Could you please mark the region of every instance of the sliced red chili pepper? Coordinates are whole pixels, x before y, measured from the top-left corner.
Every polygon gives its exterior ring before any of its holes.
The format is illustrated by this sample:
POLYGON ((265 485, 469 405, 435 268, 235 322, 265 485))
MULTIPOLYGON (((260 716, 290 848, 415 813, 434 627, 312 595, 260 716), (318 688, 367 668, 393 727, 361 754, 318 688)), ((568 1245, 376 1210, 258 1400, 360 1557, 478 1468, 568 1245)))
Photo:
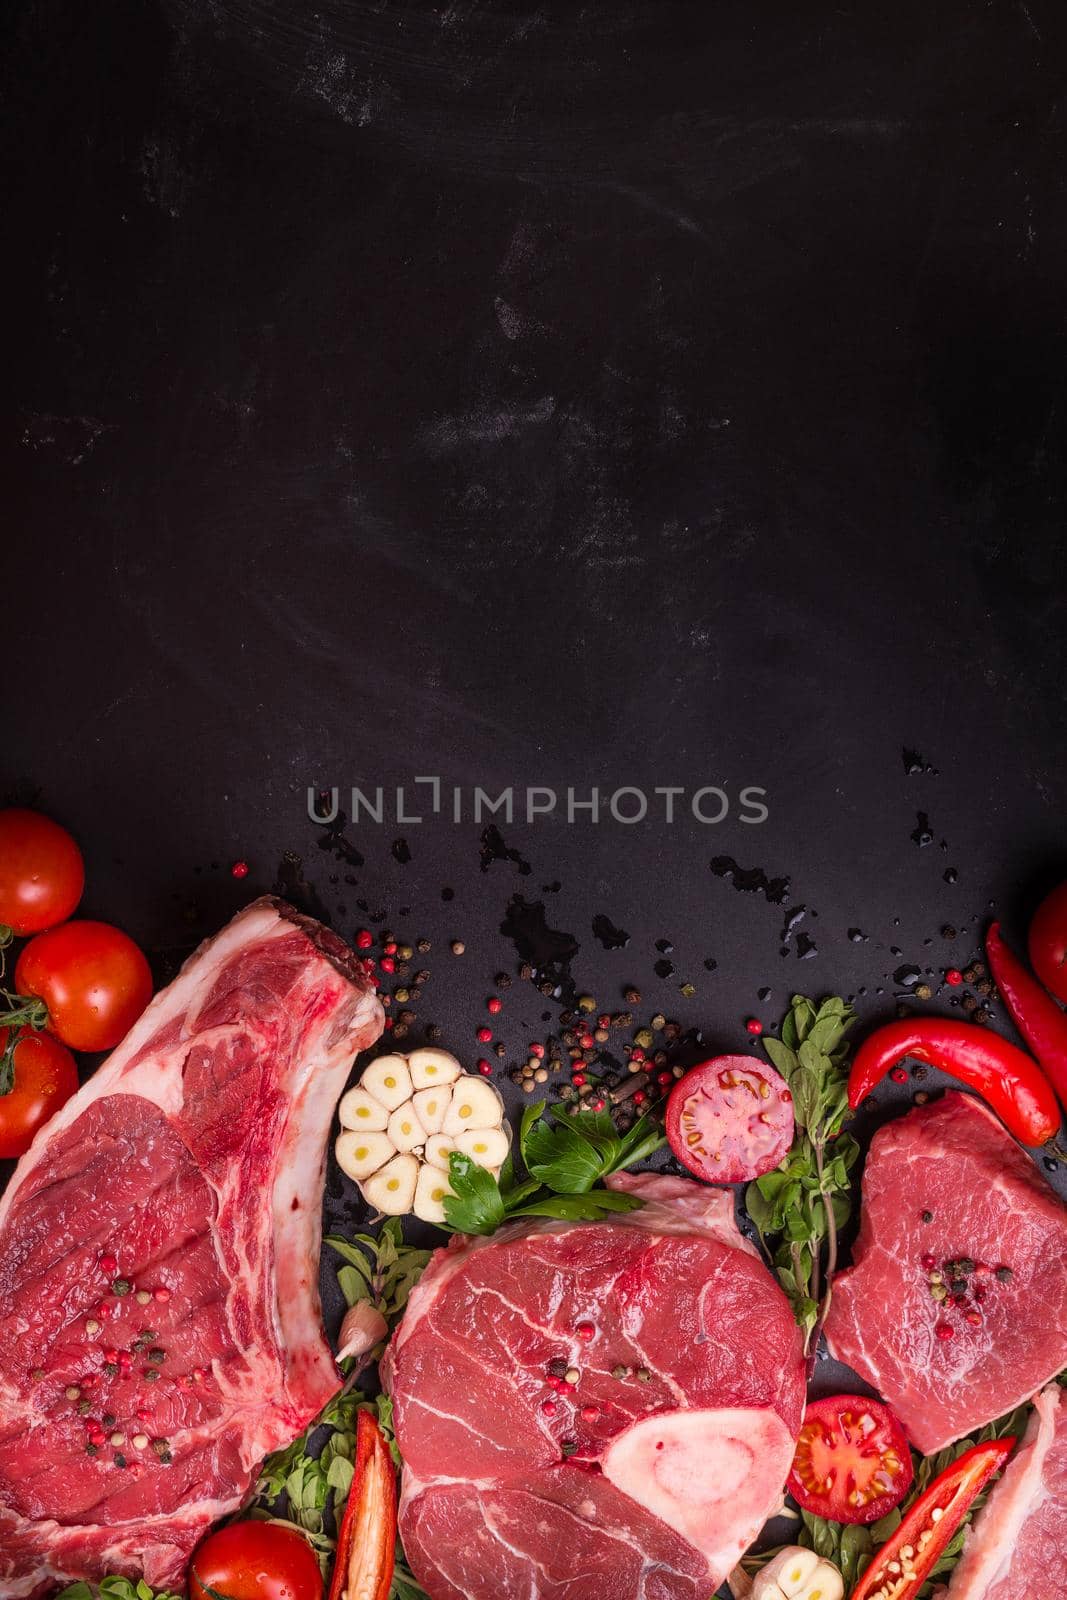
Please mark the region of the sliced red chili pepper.
POLYGON ((1062 1104, 1067 1105, 1067 1016, 1004 942, 998 921, 990 925, 986 938, 986 949, 993 977, 1013 1019, 1056 1091, 1062 1104))
POLYGON ((974 1447, 943 1471, 909 1510, 895 1533, 879 1550, 851 1595, 851 1600, 913 1600, 980 1492, 1004 1465, 1016 1442, 1014 1436, 974 1447))
POLYGON ((853 1109, 879 1084, 897 1062, 910 1056, 936 1067, 975 1090, 984 1098, 1017 1140, 1030 1147, 1043 1145, 1060 1130, 1060 1112, 1054 1091, 1036 1063, 1018 1047, 974 1024, 942 1019, 908 1019, 887 1024, 868 1037, 857 1051, 849 1078, 849 1102, 853 1109))
POLYGON ((395 1562, 396 1521, 396 1473, 390 1452, 378 1424, 368 1411, 358 1414, 354 1476, 339 1534, 329 1600, 388 1600, 395 1562))

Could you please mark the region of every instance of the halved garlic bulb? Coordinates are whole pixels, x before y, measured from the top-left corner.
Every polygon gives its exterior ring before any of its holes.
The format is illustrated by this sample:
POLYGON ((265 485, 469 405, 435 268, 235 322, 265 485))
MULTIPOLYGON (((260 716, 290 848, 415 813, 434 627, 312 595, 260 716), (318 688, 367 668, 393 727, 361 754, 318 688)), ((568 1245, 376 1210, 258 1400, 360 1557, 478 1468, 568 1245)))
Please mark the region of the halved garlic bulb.
POLYGON ((788 1546, 757 1574, 751 1591, 750 1600, 842 1600, 844 1589, 841 1573, 835 1566, 812 1551, 798 1546, 788 1546))
POLYGON ((358 1184, 367 1203, 386 1215, 402 1215, 411 1210, 424 1221, 440 1224, 445 1221, 444 1200, 449 1193, 449 1158, 458 1150, 495 1174, 508 1155, 509 1141, 502 1100, 496 1089, 481 1076, 463 1074, 459 1062, 445 1050, 419 1049, 408 1055, 381 1056, 364 1071, 361 1082, 342 1097, 338 1108, 342 1129, 335 1146, 340 1168, 358 1184))

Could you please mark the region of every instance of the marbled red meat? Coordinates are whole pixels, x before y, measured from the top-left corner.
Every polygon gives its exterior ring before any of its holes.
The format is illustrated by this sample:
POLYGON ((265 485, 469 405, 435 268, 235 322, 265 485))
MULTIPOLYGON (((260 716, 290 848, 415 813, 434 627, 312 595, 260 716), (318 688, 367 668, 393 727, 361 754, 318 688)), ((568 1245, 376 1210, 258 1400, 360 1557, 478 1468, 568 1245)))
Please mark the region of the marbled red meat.
POLYGON ((1029 1398, 1067 1364, 1067 1209, 997 1119, 975 1098, 953 1091, 885 1126, 874 1136, 864 1171, 861 1223, 851 1269, 838 1276, 826 1331, 831 1351, 877 1389, 899 1416, 914 1444, 927 1455, 997 1418, 1029 1398), (934 1289, 950 1290, 957 1274, 960 1293, 937 1298, 934 1289))
POLYGON ((490 1239, 458 1240, 433 1258, 384 1363, 404 1466, 400 1532, 413 1570, 433 1600, 499 1600, 503 1594, 550 1600, 706 1600, 780 1501, 805 1402, 801 1340, 785 1296, 734 1223, 732 1192, 648 1175, 612 1180, 648 1199, 645 1208, 606 1223, 512 1225, 490 1239), (561 1394, 547 1380, 573 1367, 580 1377, 561 1394))
POLYGON ((966 1536, 964 1551, 944 1594, 947 1600, 1067 1600, 1067 1394, 1056 1384, 1039 1394, 1023 1441, 966 1536))
POLYGON ((0 1595, 36 1597, 63 1580, 142 1572, 152 1585, 180 1585, 188 1554, 210 1524, 239 1505, 263 1455, 297 1434, 337 1389, 337 1371, 322 1330, 317 1286, 325 1144, 334 1105, 355 1054, 382 1031, 382 1011, 364 966, 336 936, 274 900, 260 900, 196 953, 104 1065, 36 1138, 0 1200, 0 1595), (89 1454, 86 1440, 95 1426, 106 1441, 89 1454))

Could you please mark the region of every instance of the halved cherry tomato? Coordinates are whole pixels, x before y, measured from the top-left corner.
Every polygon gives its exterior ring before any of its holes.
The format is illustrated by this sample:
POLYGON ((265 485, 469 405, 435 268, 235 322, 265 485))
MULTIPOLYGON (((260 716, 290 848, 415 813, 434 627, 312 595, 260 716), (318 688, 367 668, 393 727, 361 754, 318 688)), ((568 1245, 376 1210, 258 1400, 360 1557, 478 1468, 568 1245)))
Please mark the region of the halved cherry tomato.
POLYGON ((70 917, 80 901, 84 885, 84 868, 80 850, 71 835, 57 823, 37 812, 23 808, 11 808, 0 811, 0 923, 23 937, 51 928, 70 917))
POLYGON ((1030 924, 1028 946, 1032 966, 1045 987, 1062 1002, 1067 1003, 1067 882, 1050 893, 1038 908, 1030 924))
POLYGON ((809 1403, 798 1438, 793 1465, 787 1483, 788 1491, 803 1509, 835 1522, 855 1524, 874 1523, 894 1508, 905 1495, 914 1477, 912 1457, 902 1425, 886 1405, 854 1394, 841 1394, 809 1403))
POLYGON ((979 1493, 1005 1464, 1016 1442, 1013 1436, 972 1448, 947 1467, 907 1512, 896 1531, 878 1551, 852 1594, 851 1600, 916 1600, 925 1582, 979 1493))
POLYGON ((771 1067, 747 1056, 731 1055, 712 1058, 694 1067, 675 1084, 667 1104, 666 1133, 673 1153, 694 1174, 710 1183, 727 1184, 751 1180, 776 1168, 787 1153, 794 1135, 794 1114, 791 1094, 785 1080, 771 1067))
POLYGON ((318 1561, 309 1543, 299 1532, 276 1523, 250 1520, 232 1523, 208 1535, 194 1553, 189 1568, 189 1600, 212 1600, 212 1594, 231 1600, 322 1600, 322 1583, 318 1561))
POLYGON ((20 954, 14 975, 19 995, 40 997, 48 1008, 48 1028, 68 1046, 81 1051, 103 1051, 117 1046, 143 1011, 152 995, 152 976, 144 955, 128 936, 110 925, 88 920, 70 922, 34 937, 20 954))
POLYGON ((78 1077, 74 1059, 64 1045, 47 1033, 21 1028, 12 1040, 7 1029, 0 1036, 3 1052, 0 1056, 0 1159, 17 1158, 25 1152, 37 1131, 78 1089, 78 1077))

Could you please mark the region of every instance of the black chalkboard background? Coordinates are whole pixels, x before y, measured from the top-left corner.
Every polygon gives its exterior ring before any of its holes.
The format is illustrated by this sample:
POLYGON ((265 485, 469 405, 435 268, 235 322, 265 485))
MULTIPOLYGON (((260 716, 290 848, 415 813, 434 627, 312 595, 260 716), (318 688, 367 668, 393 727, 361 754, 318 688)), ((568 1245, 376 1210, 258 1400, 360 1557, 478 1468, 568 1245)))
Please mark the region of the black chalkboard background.
MULTIPOLYGON (((121 922, 151 950, 161 976, 252 893, 280 885, 349 936, 364 924, 434 941, 413 1043, 431 1021, 468 1061, 494 974, 517 963, 501 925, 517 892, 575 940, 574 979, 614 1010, 626 983, 719 1048, 747 1048, 746 1016, 775 1024, 792 990, 854 994, 865 1020, 893 1014, 906 965, 921 967, 944 1010, 943 969, 971 961, 993 905, 1018 943, 1035 900, 1067 871, 1063 823, 1065 639, 1065 12, 1051 0, 896 5, 724 3, 541 5, 162 0, 96 7, 23 0, 11 9, 3 75, 8 159, 4 571, 7 680, 0 788, 67 821, 87 850, 86 912, 121 922), (383 822, 349 825, 347 854, 307 818, 307 789, 385 786, 383 822), (723 786, 731 809, 721 824, 665 819, 656 786, 723 786), (470 811, 475 787, 516 790, 517 815, 490 849, 470 811), (786 884, 745 893, 709 864, 725 855, 786 884), (623 785, 651 796, 647 820, 620 824, 606 802, 623 785), (604 815, 566 823, 566 792, 597 786, 604 815), (557 810, 527 825, 521 801, 528 784, 556 790, 557 810), (766 821, 739 820, 744 787, 766 789, 766 821), (432 817, 415 776, 440 777, 446 814, 432 817), (591 928, 600 914, 630 937, 606 951, 591 928), (396 785, 421 823, 396 822, 396 785)), ((510 1064, 553 1024, 555 1002, 516 984, 499 1021, 510 1064)), ((332 1174, 330 1213, 350 1224, 353 1194, 332 1174)))

